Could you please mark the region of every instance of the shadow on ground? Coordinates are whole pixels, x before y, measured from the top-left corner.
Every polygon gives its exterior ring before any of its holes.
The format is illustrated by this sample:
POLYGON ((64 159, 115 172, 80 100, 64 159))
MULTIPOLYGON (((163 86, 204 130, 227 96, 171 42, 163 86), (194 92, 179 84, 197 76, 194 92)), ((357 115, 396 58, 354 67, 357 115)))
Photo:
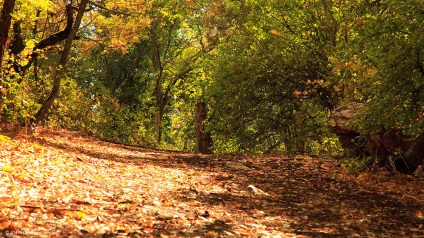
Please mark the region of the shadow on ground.
MULTIPOLYGON (((245 214, 252 219, 262 220, 264 225, 280 231, 285 231, 307 237, 345 237, 360 236, 365 237, 372 236, 377 237, 424 236, 423 227, 424 222, 415 213, 423 211, 424 201, 411 196, 407 196, 395 188, 391 188, 386 191, 377 188, 381 185, 368 186, 356 181, 354 177, 348 178, 341 178, 337 172, 338 168, 328 160, 305 157, 260 156, 212 155, 208 156, 172 151, 167 151, 113 144, 96 140, 93 144, 93 139, 82 137, 72 140, 53 140, 46 138, 42 135, 31 140, 41 145, 68 151, 78 152, 90 157, 123 163, 140 164, 148 164, 170 168, 188 168, 198 171, 215 171, 217 175, 213 180, 223 188, 225 192, 215 193, 201 193, 192 189, 173 191, 173 196, 183 202, 197 202, 211 206, 220 204, 224 206, 233 214, 245 214), (249 184, 268 192, 269 196, 259 196, 249 193, 246 189, 249 184), (88 147, 80 141, 88 140, 93 146, 88 147), (119 149, 114 151, 107 151, 112 147, 119 149)), ((190 235, 200 235, 212 230, 221 236, 225 236, 224 231, 233 229, 232 225, 222 222, 216 222, 190 233, 190 235)), ((72 134, 66 136, 71 137, 77 136, 72 134)), ((63 136, 59 132, 56 136, 63 136)), ((153 234, 160 234, 160 230, 153 234)), ((179 235, 189 235, 183 233, 179 235)))

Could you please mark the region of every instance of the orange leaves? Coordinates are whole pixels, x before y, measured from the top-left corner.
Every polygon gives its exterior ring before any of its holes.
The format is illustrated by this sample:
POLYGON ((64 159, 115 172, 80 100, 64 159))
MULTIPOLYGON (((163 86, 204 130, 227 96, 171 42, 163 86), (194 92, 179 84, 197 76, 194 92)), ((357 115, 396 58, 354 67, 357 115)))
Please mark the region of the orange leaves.
POLYGON ((271 32, 271 34, 278 36, 282 38, 285 38, 286 36, 286 35, 274 29, 273 29, 269 32, 271 32))
POLYGON ((3 218, 1 219, 0 220, 0 231, 3 231, 11 225, 11 222, 9 218, 3 218))
POLYGON ((419 219, 424 220, 424 216, 423 212, 419 211, 416 213, 416 214, 419 219))
MULTIPOLYGON (((1 144, 0 157, 1 168, 7 164, 15 168, 9 172, 0 170, 0 231, 24 231, 42 234, 53 231, 55 237, 65 237, 70 234, 77 236, 134 236, 147 237, 200 236, 204 235, 237 237, 241 236, 294 237, 301 233, 308 234, 352 234, 376 236, 393 236, 396 231, 390 230, 391 234, 385 234, 384 230, 397 225, 401 237, 417 237, 423 233, 420 223, 424 218, 422 211, 416 208, 422 204, 423 197, 421 193, 422 181, 416 180, 416 185, 412 186, 413 177, 401 178, 402 187, 396 187, 395 182, 388 182, 389 177, 377 182, 373 176, 361 181, 356 175, 344 176, 344 180, 333 178, 338 168, 330 160, 297 156, 288 158, 277 156, 246 157, 236 161, 233 156, 224 157, 210 156, 200 157, 182 153, 162 151, 149 151, 136 147, 125 147, 99 141, 67 132, 42 134, 45 147, 24 140, 17 149, 13 140, 1 144), (249 198, 249 184, 255 184, 254 189, 260 188, 271 196, 256 191, 255 199, 249 198), (377 223, 382 227, 382 231, 374 232, 377 223), (410 200, 415 205, 410 208, 406 205, 410 200), (392 213, 402 209, 400 214, 392 213), (404 196, 413 192, 412 196, 404 196)), ((310 81, 310 86, 323 83, 310 81)), ((343 170, 337 173, 347 173, 343 170)))
POLYGON ((318 79, 314 80, 307 80, 305 84, 307 87, 308 88, 302 91, 296 90, 293 93, 293 95, 297 98, 305 97, 309 95, 317 93, 319 89, 326 88, 328 88, 332 86, 330 82, 321 79, 318 79))
MULTIPOLYGON (((96 11, 92 11, 89 16, 95 30, 92 34, 96 41, 103 41, 107 46, 103 53, 107 53, 110 51, 119 50, 125 52, 129 46, 143 38, 145 33, 144 30, 151 23, 146 13, 148 5, 144 0, 128 1, 123 1, 104 1, 104 7, 96 11), (104 14, 101 12, 108 12, 108 14, 104 14)), ((92 44, 87 41, 83 47, 91 48, 92 44)))
POLYGON ((361 18, 360 18, 356 20, 355 25, 359 27, 362 27, 364 24, 364 20, 361 18))
POLYGON ((52 209, 49 211, 49 215, 50 214, 55 217, 59 218, 63 218, 65 216, 66 212, 65 210, 61 209, 52 209))
POLYGON ((75 182, 82 183, 86 183, 86 181, 81 179, 80 179, 75 182))

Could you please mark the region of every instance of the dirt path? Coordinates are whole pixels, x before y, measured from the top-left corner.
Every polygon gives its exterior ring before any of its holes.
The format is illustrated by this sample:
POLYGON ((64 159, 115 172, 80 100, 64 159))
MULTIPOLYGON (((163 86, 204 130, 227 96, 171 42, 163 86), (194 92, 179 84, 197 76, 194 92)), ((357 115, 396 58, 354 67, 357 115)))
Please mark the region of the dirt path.
POLYGON ((342 167, 335 166, 330 160, 306 157, 263 156, 259 157, 217 156, 198 156, 186 153, 162 151, 118 145, 101 141, 72 132, 41 130, 28 139, 0 141, 0 230, 5 235, 33 237, 191 237, 424 237, 424 180, 422 176, 411 177, 380 172, 351 175, 342 167))

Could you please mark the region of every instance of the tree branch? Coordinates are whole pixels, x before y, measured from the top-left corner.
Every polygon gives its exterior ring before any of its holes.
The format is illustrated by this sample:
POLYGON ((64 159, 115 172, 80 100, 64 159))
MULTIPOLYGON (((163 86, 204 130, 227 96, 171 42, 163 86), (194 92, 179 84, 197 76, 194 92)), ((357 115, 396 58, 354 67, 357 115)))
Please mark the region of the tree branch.
POLYGON ((3 4, 3 8, 1 13, 0 24, 0 71, 2 71, 2 65, 3 57, 5 50, 8 38, 9 31, 11 24, 12 18, 12 14, 14 10, 16 0, 5 0, 3 4))
POLYGON ((424 67, 422 63, 421 62, 421 54, 420 49, 417 49, 417 63, 416 61, 417 67, 420 73, 424 76, 424 67))
MULTIPOLYGON (((28 59, 28 63, 25 65, 21 67, 17 65, 13 67, 20 69, 17 72, 21 74, 24 74, 27 69, 31 66, 39 54, 37 51, 38 50, 44 49, 50 46, 52 46, 67 39, 72 29, 74 21, 73 16, 73 8, 70 2, 66 7, 67 24, 64 30, 61 31, 51 35, 46 38, 42 40, 34 47, 33 52, 29 57, 28 59)), ((22 50, 18 53, 22 52, 23 48, 22 50)))
POLYGON ((107 7, 101 6, 102 5, 96 3, 92 1, 90 1, 90 5, 91 4, 96 7, 103 10, 116 14, 128 16, 132 15, 131 14, 118 11, 106 8, 107 7))

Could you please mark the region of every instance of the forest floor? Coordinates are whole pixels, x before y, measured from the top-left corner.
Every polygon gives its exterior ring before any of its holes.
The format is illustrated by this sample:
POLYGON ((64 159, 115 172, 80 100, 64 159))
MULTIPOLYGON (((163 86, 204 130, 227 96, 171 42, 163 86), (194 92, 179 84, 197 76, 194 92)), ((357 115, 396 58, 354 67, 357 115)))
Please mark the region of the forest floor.
POLYGON ((119 145, 98 140, 75 132, 39 128, 31 134, 13 139, 0 135, 0 236, 19 237, 424 237, 424 175, 409 176, 381 171, 368 172, 357 174, 349 173, 345 167, 329 159, 300 156, 282 156, 272 155, 250 156, 214 155, 208 156, 119 145))

